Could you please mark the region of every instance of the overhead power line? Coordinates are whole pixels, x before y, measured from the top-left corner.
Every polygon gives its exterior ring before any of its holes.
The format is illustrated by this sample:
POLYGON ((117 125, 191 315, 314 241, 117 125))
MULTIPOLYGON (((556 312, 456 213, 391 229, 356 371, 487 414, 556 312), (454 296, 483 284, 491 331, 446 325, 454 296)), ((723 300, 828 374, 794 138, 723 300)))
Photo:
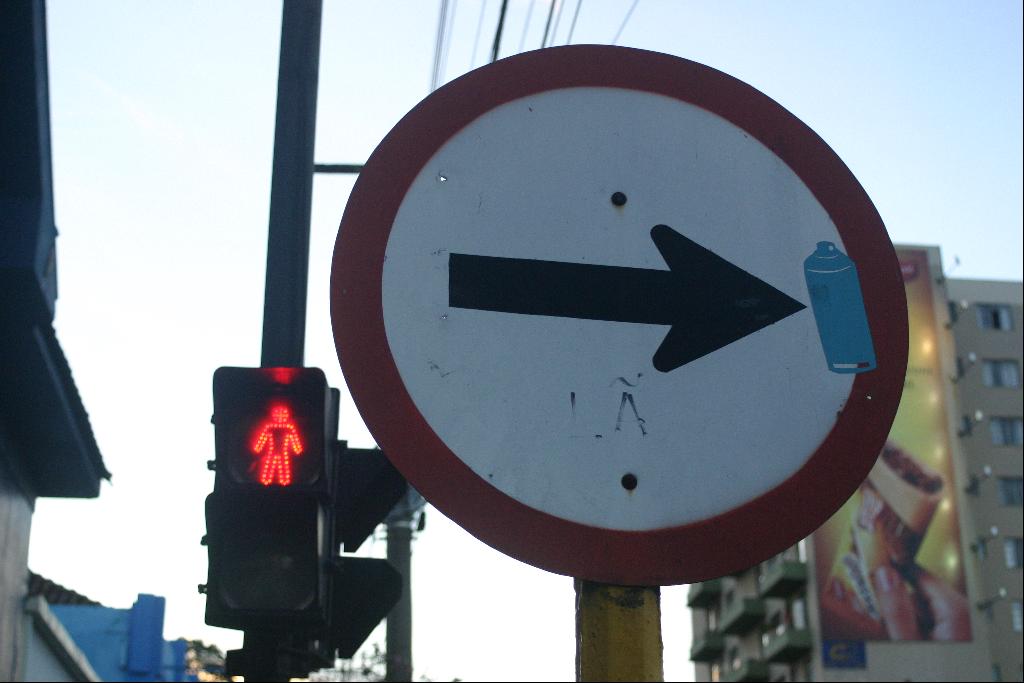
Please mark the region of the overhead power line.
POLYGON ((615 45, 618 41, 622 34, 639 1, 640 0, 634 0, 615 36, 611 42, 611 45, 615 45))
POLYGON ((557 31, 565 4, 564 0, 558 0, 558 6, 554 20, 554 24, 551 33, 550 39, 548 44, 551 46, 555 45, 557 31))
POLYGON ((442 85, 445 81, 445 75, 447 71, 447 63, 451 46, 454 20, 457 10, 457 0, 451 0, 450 10, 444 36, 444 44, 441 57, 441 64, 439 70, 438 86, 442 85))
POLYGON ((571 44, 572 38, 579 14, 580 10, 583 0, 577 0, 577 4, 575 9, 567 38, 565 44, 567 45, 571 44))
POLYGON ((543 48, 546 46, 551 25, 556 6, 560 0, 552 0, 549 9, 548 15, 545 26, 544 33, 542 37, 541 46, 539 47, 543 48))
POLYGON ((499 52, 500 46, 508 4, 508 0, 502 0, 498 22, 494 40, 491 61, 492 63, 497 60, 499 52))
POLYGON ((456 10, 457 0, 452 0, 449 7, 449 0, 441 0, 437 32, 435 43, 434 59, 430 91, 434 91, 442 84, 446 70, 447 61, 450 48, 452 27, 456 10))
POLYGON ((535 4, 535 0, 530 0, 527 10, 522 33, 521 40, 519 45, 518 52, 523 52, 525 48, 525 43, 530 25, 530 20, 532 16, 532 12, 535 4))
POLYGON ((483 21, 487 5, 487 0, 482 0, 480 4, 480 12, 473 44, 473 48, 470 66, 471 71, 476 65, 476 59, 479 40, 482 34, 483 21))
POLYGON ((435 41, 435 47, 432 68, 430 91, 432 92, 437 89, 439 78, 439 69, 444 37, 444 31, 446 24, 448 0, 440 0, 440 11, 435 41))

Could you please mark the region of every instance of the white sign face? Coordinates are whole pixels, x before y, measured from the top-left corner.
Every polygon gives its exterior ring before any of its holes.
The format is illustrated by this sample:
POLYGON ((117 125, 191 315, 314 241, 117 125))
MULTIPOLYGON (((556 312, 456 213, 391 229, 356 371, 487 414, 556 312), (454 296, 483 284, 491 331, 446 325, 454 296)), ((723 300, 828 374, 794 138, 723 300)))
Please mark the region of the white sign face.
MULTIPOLYGON (((669 372, 656 371, 651 359, 670 326, 455 308, 449 304, 449 258, 457 254, 669 270, 650 235, 651 228, 662 223, 809 307, 803 263, 819 241, 843 242, 827 213, 795 173, 761 143, 730 122, 691 104, 641 91, 605 88, 574 88, 541 93, 509 102, 478 118, 443 145, 410 185, 390 232, 383 271, 383 309, 388 342, 410 396, 440 439, 480 477, 526 505, 581 524, 634 531, 686 524, 717 515, 770 490, 796 472, 830 432, 849 395, 854 377, 826 371, 814 317, 810 307, 669 372), (627 197, 621 208, 610 201, 616 191, 627 197), (638 481, 631 491, 621 481, 631 473, 638 481)), ((702 335, 700 318, 685 323, 702 335)))
POLYGON ((391 461, 430 502, 484 541, 522 560, 553 571, 612 584, 653 585, 695 581, 743 569, 791 545, 825 521, 863 480, 884 443, 902 392, 907 350, 906 306, 899 266, 880 217, 848 169, 812 131, 763 94, 719 72, 674 57, 624 48, 575 46, 522 54, 473 72, 434 93, 402 120, 374 152, 354 188, 340 228, 332 274, 332 314, 336 344, 350 390, 369 428, 391 461))

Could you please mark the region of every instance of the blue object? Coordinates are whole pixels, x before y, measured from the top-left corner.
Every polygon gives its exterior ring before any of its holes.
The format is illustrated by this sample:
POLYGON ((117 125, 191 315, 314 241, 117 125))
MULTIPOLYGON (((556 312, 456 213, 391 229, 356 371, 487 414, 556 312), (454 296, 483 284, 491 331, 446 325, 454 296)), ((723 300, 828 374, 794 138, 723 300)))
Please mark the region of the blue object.
POLYGON ((163 634, 165 598, 141 593, 129 613, 128 632, 129 634, 125 669, 129 676, 141 681, 150 678, 161 669, 164 643, 163 634))
POLYGON ((817 249, 804 261, 804 273, 827 365, 831 371, 842 374, 868 372, 876 367, 876 360, 871 333, 864 306, 859 280, 854 262, 831 242, 822 241, 817 243, 817 249))
POLYGON ((149 682, 172 681, 196 681, 196 675, 187 673, 187 641, 165 641, 162 636, 164 622, 165 598, 140 593, 131 609, 118 609, 95 605, 53 605, 51 609, 102 680, 149 682))
POLYGON ((862 669, 867 667, 866 645, 864 641, 854 640, 822 640, 822 656, 823 666, 827 668, 862 669))

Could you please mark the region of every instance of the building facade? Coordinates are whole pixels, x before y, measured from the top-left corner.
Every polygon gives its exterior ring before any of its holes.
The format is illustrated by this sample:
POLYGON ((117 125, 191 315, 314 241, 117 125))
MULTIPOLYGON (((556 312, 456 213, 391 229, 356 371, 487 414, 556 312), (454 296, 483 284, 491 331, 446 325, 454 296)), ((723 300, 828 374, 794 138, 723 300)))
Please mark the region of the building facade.
POLYGON ((50 608, 102 681, 195 681, 197 676, 187 671, 187 652, 189 644, 184 640, 165 641, 163 637, 165 598, 141 593, 130 609, 109 608, 101 605, 71 604, 54 605, 50 608))
MULTIPOLYGON (((0 285, 0 680, 23 680, 27 658, 18 656, 32 643, 50 642, 63 651, 61 630, 43 604, 28 601, 29 573, 27 563, 31 520, 37 497, 97 497, 101 480, 108 476, 68 362, 52 328, 57 294, 56 241, 52 186, 45 7, 43 0, 12 0, 0 3, 0 62, 4 71, 0 83, 0 285)), ((65 657, 78 678, 88 680, 88 671, 65 657)))
MULTIPOLYGON (((19 648, 14 654, 19 663, 20 681, 197 681, 200 665, 217 663, 207 656, 205 662, 199 661, 210 650, 197 641, 191 643, 183 639, 168 641, 163 640, 165 598, 141 593, 131 608, 121 609, 106 607, 72 590, 30 571, 28 582, 28 597, 24 605, 24 637, 19 648)), ((219 669, 211 666, 205 670, 210 673, 223 673, 223 664, 221 656, 219 669)))
POLYGON ((1022 283, 945 279, 937 247, 898 247, 907 294, 911 346, 903 399, 884 451, 862 487, 823 527, 795 547, 746 571, 690 586, 693 639, 690 654, 699 681, 1022 680, 1021 568, 1022 506, 1022 283))
POLYGON ((960 413, 959 437, 966 471, 965 496, 973 515, 974 536, 965 540, 980 573, 980 584, 975 606, 983 616, 984 633, 990 647, 991 680, 1023 680, 1022 663, 1022 543, 1024 520, 1022 513, 1022 445, 1023 441, 1021 368, 1024 363, 1021 328, 1024 323, 1021 283, 950 279, 947 284, 950 300, 951 326, 956 348, 956 374, 955 391, 960 413))

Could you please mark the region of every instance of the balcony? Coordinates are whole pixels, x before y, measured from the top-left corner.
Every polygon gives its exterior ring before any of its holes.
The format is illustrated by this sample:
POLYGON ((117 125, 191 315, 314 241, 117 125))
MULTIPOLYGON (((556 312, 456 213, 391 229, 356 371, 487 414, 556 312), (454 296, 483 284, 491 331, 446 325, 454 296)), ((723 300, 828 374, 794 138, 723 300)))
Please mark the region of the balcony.
POLYGON ((759 582, 761 595, 770 598, 787 598, 805 587, 807 580, 807 565, 802 561, 785 559, 775 562, 765 568, 759 582))
POLYGON ((726 634, 733 635, 741 635, 746 633, 756 626, 763 622, 765 615, 765 605, 763 599, 745 597, 736 599, 724 611, 721 618, 721 631, 726 634))
POLYGON ((781 633, 771 636, 764 648, 764 657, 768 662, 777 663, 790 663, 809 656, 812 646, 810 633, 808 629, 788 628, 781 633))
POLYGON ((713 579, 699 583, 695 583, 690 586, 687 597, 687 606, 691 608, 706 608, 718 600, 721 594, 722 588, 722 579, 713 579))
POLYGON ((694 662, 708 662, 716 660, 720 658, 724 650, 724 637, 720 632, 712 631, 708 631, 698 636, 694 636, 692 645, 690 651, 690 660, 694 662))
POLYGON ((724 674, 721 680, 725 683, 740 682, 769 681, 769 667, 767 663, 763 661, 754 659, 745 659, 739 668, 730 671, 724 674))

